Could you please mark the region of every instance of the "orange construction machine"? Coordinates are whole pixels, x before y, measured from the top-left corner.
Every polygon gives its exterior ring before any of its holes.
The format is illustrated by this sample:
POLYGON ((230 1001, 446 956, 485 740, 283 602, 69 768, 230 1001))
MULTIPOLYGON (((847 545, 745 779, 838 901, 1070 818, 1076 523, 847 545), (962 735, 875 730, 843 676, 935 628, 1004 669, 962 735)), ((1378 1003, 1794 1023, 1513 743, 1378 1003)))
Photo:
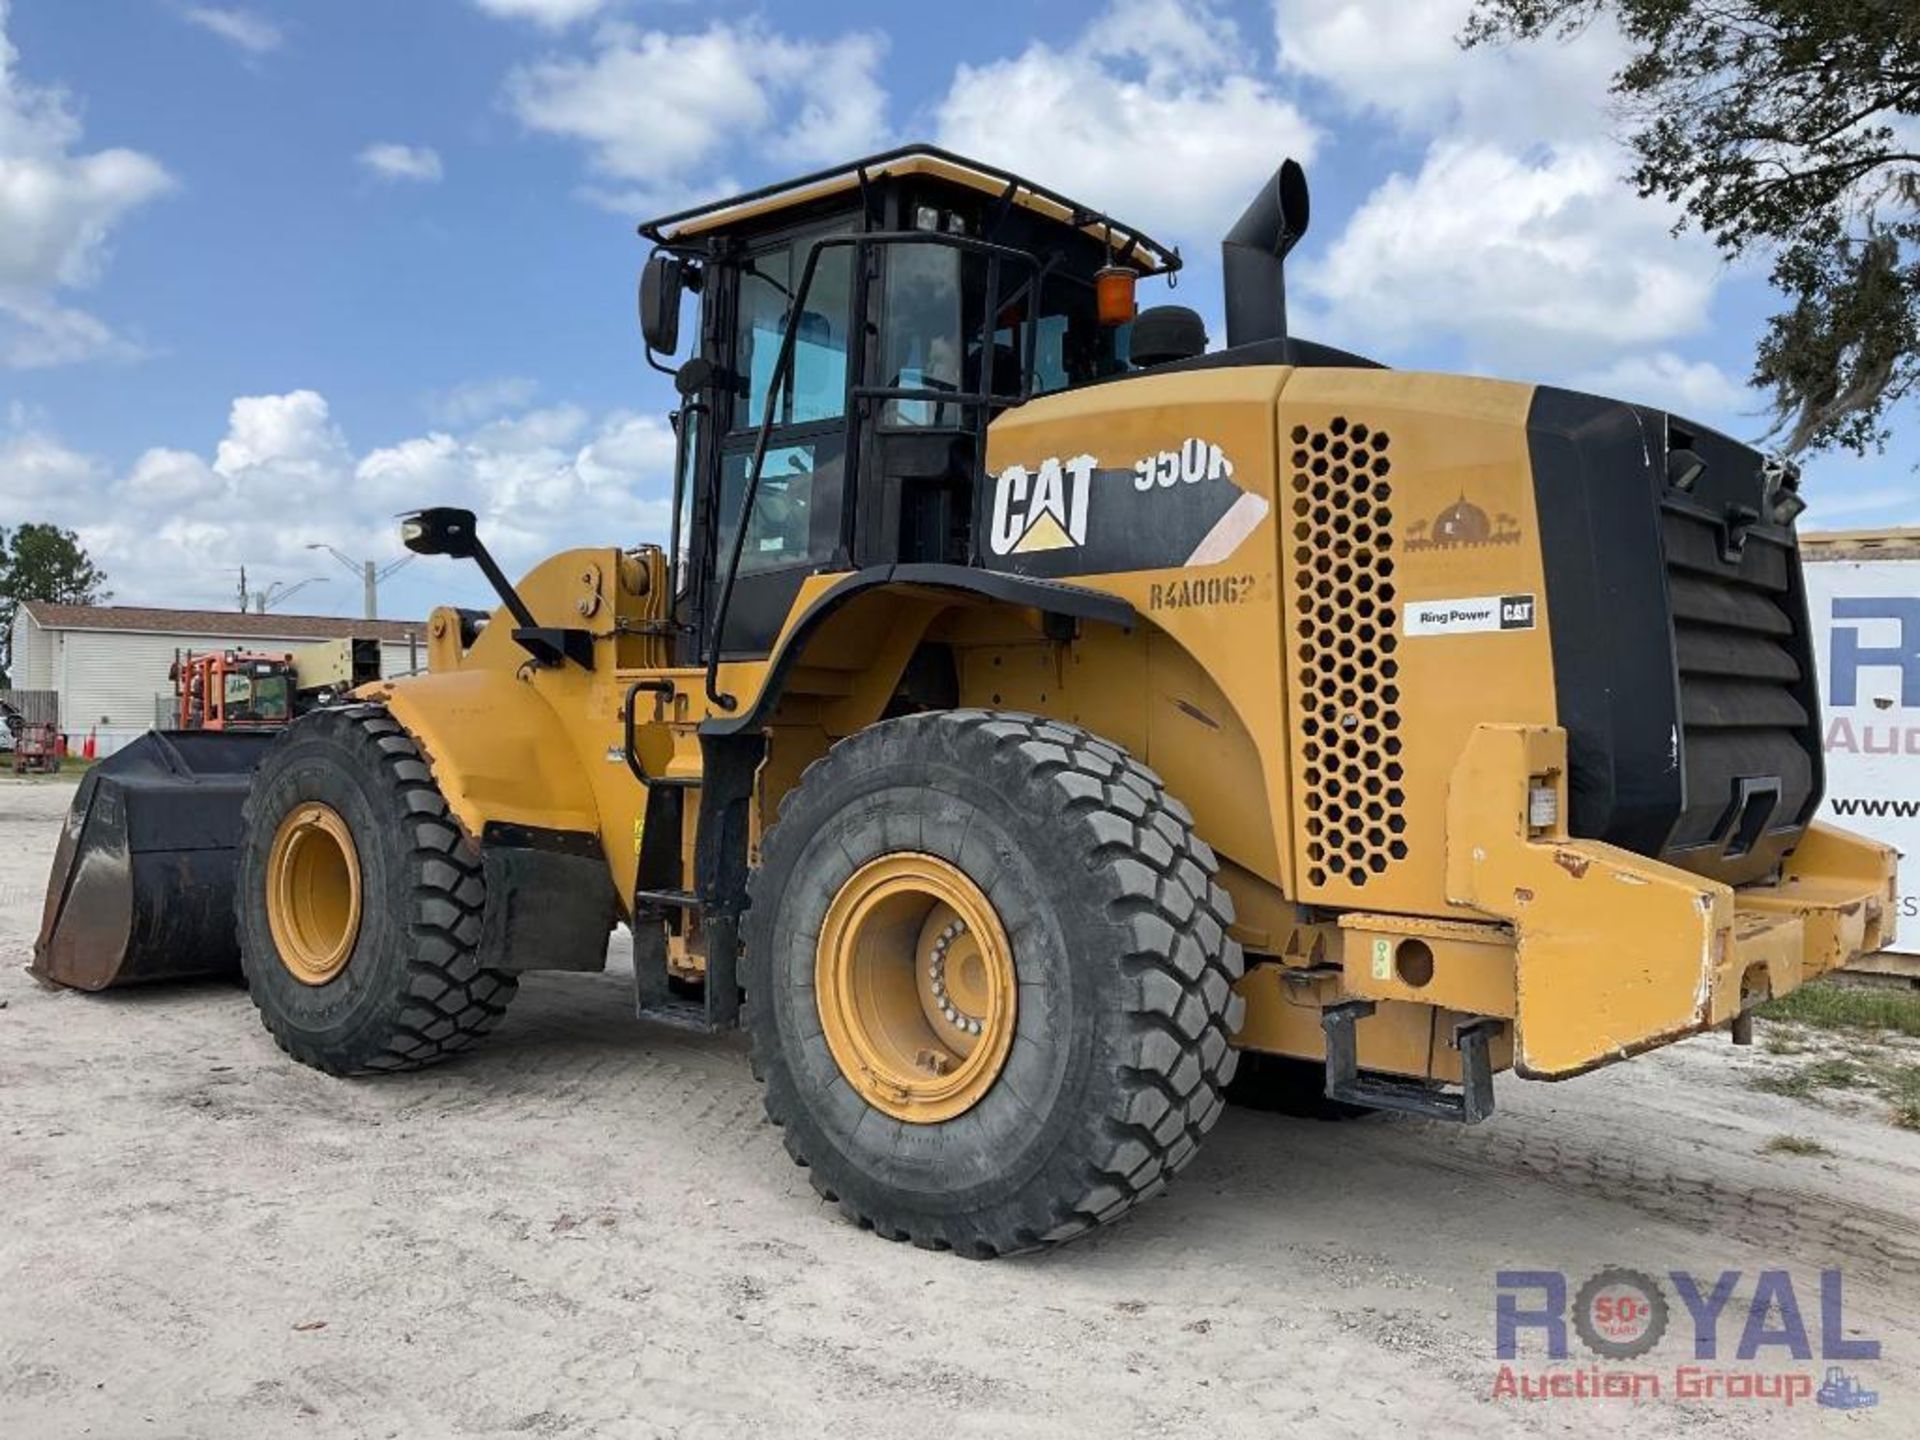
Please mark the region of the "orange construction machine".
POLYGON ((186 651, 178 655, 169 673, 176 689, 176 727, 183 730, 279 729, 293 720, 296 676, 294 656, 228 650, 209 652, 186 651))
POLYGON ((367 637, 315 643, 282 653, 238 651, 178 652, 169 673, 175 687, 175 730, 278 730, 311 708, 333 703, 357 686, 381 678, 380 642, 367 637))

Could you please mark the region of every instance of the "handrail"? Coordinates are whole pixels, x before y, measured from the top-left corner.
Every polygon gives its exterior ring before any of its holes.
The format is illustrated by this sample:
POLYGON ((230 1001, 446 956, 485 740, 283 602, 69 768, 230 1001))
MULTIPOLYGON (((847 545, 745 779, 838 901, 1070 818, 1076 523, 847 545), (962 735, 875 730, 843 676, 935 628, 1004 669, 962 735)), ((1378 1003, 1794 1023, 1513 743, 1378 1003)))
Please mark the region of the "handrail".
POLYGON ((1067 223, 1079 227, 1096 226, 1105 231, 1109 244, 1117 244, 1116 260, 1131 261, 1143 248, 1154 256, 1143 275, 1172 274, 1183 268, 1178 249, 1161 243, 1142 231, 1015 172, 924 143, 913 143, 697 205, 640 223, 637 231, 643 238, 672 249, 680 243, 666 234, 669 229, 696 219, 853 175, 863 188, 869 180, 868 172, 910 159, 927 157, 1008 185, 1004 198, 1010 204, 1021 190, 1067 212, 1067 223))
POLYGON ((822 252, 832 248, 853 247, 863 270, 868 247, 896 244, 933 244, 989 256, 989 281, 997 281, 998 261, 1008 259, 1028 265, 1035 271, 1034 323, 1028 325, 1020 395, 999 395, 992 390, 992 338, 998 287, 990 283, 985 297, 981 357, 982 388, 974 393, 930 388, 849 386, 847 392, 846 427, 856 425, 856 402, 867 399, 919 400, 981 410, 1024 403, 1030 395, 1037 333, 1038 281, 1048 268, 1029 252, 966 236, 924 231, 883 231, 828 237, 813 242, 791 302, 756 435, 725 576, 708 637, 705 690, 708 701, 725 712, 736 709, 737 698, 717 688, 723 636, 780 395, 791 378, 798 330, 822 252))

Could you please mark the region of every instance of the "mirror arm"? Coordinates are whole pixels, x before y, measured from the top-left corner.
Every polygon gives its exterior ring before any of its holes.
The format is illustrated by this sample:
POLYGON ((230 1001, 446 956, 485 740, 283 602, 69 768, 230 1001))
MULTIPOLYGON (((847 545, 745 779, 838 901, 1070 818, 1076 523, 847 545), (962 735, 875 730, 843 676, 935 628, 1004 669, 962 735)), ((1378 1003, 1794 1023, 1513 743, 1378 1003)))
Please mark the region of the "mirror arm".
POLYGON ((476 536, 472 542, 471 557, 518 625, 524 627, 535 627, 538 623, 521 597, 485 547, 476 536))

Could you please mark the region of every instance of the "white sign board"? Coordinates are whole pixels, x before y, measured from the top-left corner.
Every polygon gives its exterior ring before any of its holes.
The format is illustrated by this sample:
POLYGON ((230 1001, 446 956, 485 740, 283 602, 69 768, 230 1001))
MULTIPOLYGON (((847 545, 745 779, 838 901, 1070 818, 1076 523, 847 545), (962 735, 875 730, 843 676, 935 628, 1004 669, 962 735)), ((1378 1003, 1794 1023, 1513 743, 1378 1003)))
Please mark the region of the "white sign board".
POLYGON ((1901 849, 1897 937, 1890 949, 1920 954, 1920 560, 1808 560, 1804 567, 1814 635, 1826 763, 1826 795, 1818 817, 1901 849))

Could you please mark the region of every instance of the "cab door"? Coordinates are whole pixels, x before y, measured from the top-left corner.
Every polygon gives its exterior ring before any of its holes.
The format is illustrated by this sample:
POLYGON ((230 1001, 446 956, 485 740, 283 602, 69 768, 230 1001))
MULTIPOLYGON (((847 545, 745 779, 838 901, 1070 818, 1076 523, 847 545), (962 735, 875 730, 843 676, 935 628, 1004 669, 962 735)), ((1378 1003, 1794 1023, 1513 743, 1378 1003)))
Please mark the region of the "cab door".
POLYGON ((852 361, 853 247, 833 247, 822 252, 799 319, 791 377, 778 394, 772 393, 772 376, 811 244, 833 230, 814 229, 757 246, 729 270, 732 286, 732 383, 719 409, 717 502, 711 525, 711 616, 724 586, 759 427, 771 407, 773 421, 719 649, 726 659, 758 658, 768 654, 807 575, 846 567, 843 527, 848 386, 852 361))

